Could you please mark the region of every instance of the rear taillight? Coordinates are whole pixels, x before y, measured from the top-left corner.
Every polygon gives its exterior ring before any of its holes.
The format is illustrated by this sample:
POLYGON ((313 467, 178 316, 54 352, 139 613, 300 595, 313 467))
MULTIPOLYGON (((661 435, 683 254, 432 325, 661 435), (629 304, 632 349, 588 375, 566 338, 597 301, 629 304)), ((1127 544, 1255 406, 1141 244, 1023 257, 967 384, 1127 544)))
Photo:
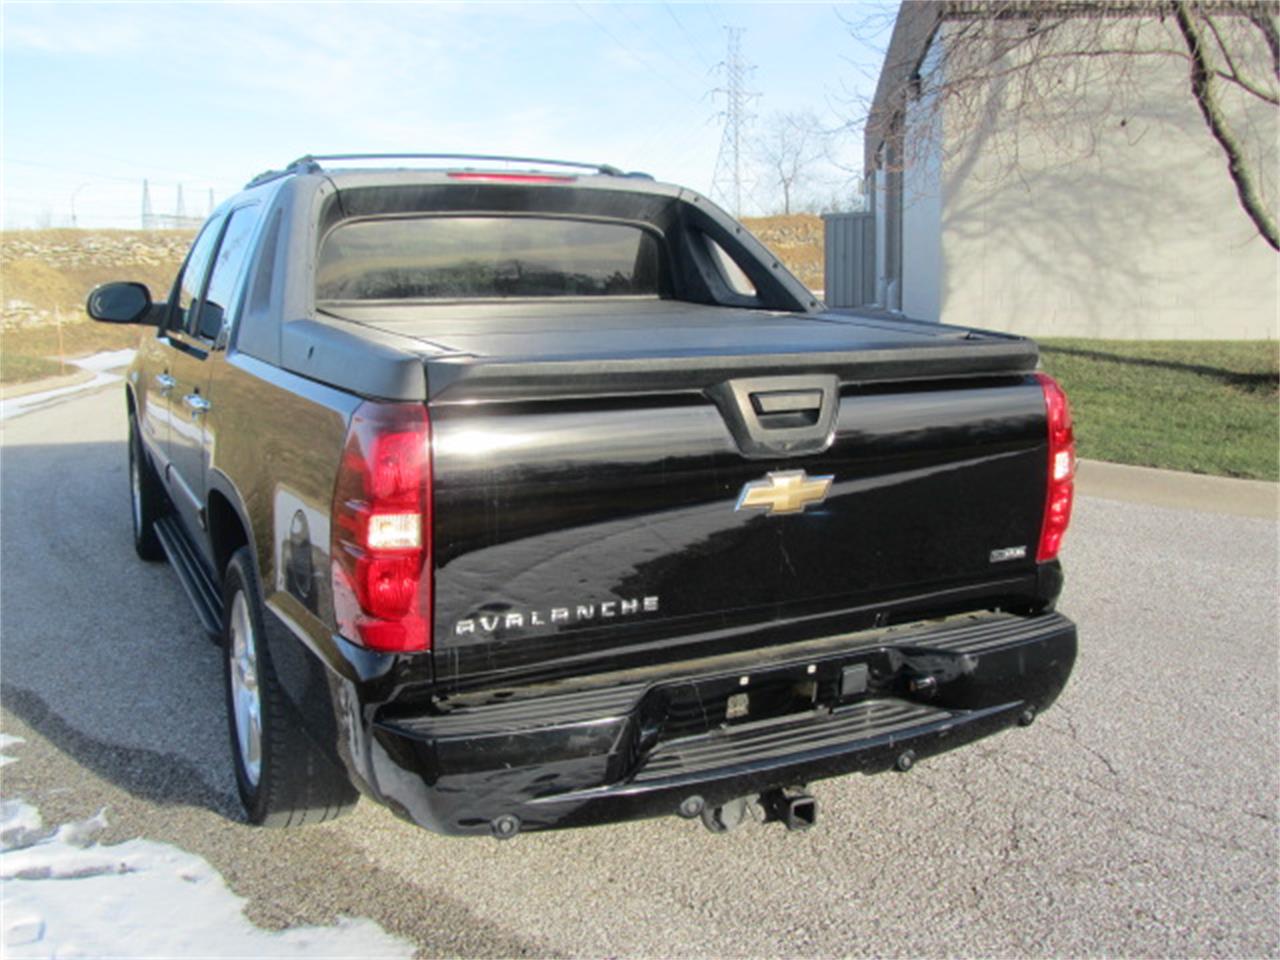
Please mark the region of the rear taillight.
POLYGON ((1071 516, 1074 491, 1074 476, 1076 464, 1072 419, 1067 397, 1057 382, 1046 373, 1037 373, 1036 377, 1042 387, 1046 409, 1048 444, 1048 480, 1042 529, 1037 554, 1038 563, 1056 559, 1071 516))
POLYGON ((431 648, 431 474, 429 421, 423 404, 366 402, 358 408, 350 423, 334 492, 331 552, 334 605, 339 631, 346 637, 372 649, 388 652, 424 651, 431 648))

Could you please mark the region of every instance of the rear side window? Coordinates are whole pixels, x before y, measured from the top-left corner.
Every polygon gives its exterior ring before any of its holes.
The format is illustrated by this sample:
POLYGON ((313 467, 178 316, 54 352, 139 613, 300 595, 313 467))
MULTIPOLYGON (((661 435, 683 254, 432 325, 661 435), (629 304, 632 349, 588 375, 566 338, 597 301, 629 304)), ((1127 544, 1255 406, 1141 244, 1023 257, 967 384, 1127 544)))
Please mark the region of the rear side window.
POLYGON ((475 299, 574 296, 657 296, 662 286, 660 241, 648 231, 625 224, 540 217, 458 216, 356 221, 336 227, 322 243, 317 270, 317 300, 475 299))
POLYGON ((210 341, 215 340, 220 332, 242 268, 249 249, 249 243, 258 220, 258 207, 254 205, 239 208, 232 212, 214 260, 205 297, 198 314, 198 329, 188 331, 210 341))

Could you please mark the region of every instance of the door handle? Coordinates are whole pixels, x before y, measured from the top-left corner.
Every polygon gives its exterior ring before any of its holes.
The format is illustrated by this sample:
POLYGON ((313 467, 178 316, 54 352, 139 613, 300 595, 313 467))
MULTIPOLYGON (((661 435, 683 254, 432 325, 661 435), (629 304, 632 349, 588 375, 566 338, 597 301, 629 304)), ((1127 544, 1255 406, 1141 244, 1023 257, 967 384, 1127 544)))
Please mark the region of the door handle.
POLYGON ((176 384, 176 379, 167 374, 159 374, 155 376, 155 381, 158 386, 161 393, 166 394, 171 391, 176 384))
POLYGON ((206 413, 211 407, 211 403, 203 398, 197 393, 189 394, 184 397, 184 403, 192 412, 193 417, 206 413))

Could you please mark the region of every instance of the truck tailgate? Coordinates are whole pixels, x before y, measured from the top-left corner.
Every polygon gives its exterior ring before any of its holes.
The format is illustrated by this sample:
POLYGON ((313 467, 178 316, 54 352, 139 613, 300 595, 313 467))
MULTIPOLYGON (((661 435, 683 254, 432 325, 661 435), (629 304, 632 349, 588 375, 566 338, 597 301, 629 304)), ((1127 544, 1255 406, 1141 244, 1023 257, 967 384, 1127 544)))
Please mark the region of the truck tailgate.
POLYGON ((1025 341, 908 322, 772 314, 684 304, 607 312, 581 307, 527 335, 529 303, 516 308, 420 307, 377 317, 380 329, 427 340, 434 485, 434 653, 437 677, 445 691, 528 683, 850 631, 927 615, 1030 601, 1036 589, 1035 553, 1045 501, 1046 450, 1044 397, 1034 377, 1035 347, 1025 341))

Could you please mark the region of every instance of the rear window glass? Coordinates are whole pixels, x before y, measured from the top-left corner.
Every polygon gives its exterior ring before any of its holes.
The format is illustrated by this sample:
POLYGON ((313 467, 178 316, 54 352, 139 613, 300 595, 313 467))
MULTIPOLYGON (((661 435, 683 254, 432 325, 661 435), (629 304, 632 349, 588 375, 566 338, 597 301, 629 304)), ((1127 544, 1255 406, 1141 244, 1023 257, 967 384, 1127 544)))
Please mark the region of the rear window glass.
POLYGON ((580 296, 658 295, 661 258, 657 239, 646 231, 624 224, 532 217, 466 216, 356 221, 336 227, 322 243, 317 272, 317 300, 451 299, 580 296))

